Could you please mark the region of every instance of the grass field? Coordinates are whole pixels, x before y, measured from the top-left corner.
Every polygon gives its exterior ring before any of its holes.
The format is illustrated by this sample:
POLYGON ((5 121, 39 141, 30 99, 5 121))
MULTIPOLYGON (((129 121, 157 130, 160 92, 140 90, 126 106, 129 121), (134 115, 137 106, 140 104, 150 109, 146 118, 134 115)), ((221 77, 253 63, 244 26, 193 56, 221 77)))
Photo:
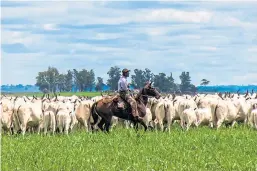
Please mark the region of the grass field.
POLYGON ((217 131, 204 127, 196 129, 192 129, 187 132, 182 131, 178 126, 173 126, 171 134, 160 132, 139 132, 138 134, 132 129, 115 128, 110 134, 99 133, 87 133, 80 131, 76 131, 68 136, 60 135, 52 136, 26 135, 24 139, 22 136, 2 136, 2 171, 15 170, 27 171, 40 170, 57 171, 61 170, 76 171, 80 170, 87 171, 100 171, 109 170, 113 171, 120 170, 152 171, 169 170, 197 170, 213 170, 218 171, 227 170, 246 170, 257 171, 257 131, 243 126, 235 128, 222 128, 217 131))
MULTIPOLYGON (((62 93, 57 93, 58 96, 60 94, 62 96, 70 96, 74 95, 81 96, 85 96, 92 97, 96 96, 101 95, 100 92, 60 92, 62 93)), ((25 92, 23 93, 10 93, 6 95, 19 96, 23 96, 28 95, 26 96, 31 96, 35 95, 37 97, 42 97, 43 95, 44 94, 40 92, 40 93, 25 92)), ((52 93, 50 93, 50 96, 54 96, 54 94, 52 93)), ((1 94, 5 94, 7 93, 3 93, 1 94)), ((103 94, 105 94, 104 92, 103 94)))

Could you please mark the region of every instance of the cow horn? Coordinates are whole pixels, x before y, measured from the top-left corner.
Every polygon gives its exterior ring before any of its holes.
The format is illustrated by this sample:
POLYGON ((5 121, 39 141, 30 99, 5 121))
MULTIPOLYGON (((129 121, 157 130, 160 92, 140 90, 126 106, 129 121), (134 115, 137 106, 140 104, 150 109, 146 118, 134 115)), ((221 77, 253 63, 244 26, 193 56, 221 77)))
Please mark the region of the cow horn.
POLYGON ((217 94, 219 95, 217 96, 222 97, 222 94, 220 93, 217 94))
POLYGON ((197 97, 196 98, 195 96, 194 101, 196 101, 197 97))
POLYGON ((55 96, 55 100, 53 101, 58 101, 58 98, 56 94, 54 93, 55 96))
POLYGON ((244 97, 247 97, 249 93, 247 88, 247 91, 244 97))
POLYGON ((37 97, 33 95, 33 98, 37 100, 37 97))
POLYGON ((176 96, 174 92, 172 95, 172 100, 174 100, 176 96))
POLYGON ((174 103, 178 100, 177 99, 173 101, 173 105, 174 107, 174 103))
POLYGON ((45 93, 44 93, 41 99, 44 99, 45 95, 45 93))

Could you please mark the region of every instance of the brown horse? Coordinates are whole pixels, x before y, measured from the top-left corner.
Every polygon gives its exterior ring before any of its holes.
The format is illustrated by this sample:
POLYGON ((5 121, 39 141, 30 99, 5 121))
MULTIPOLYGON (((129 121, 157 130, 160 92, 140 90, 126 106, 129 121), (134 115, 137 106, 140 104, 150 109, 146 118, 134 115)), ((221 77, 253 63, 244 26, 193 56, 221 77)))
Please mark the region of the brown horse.
MULTIPOLYGON (((94 128, 96 124, 97 124, 99 128, 103 131, 104 131, 103 125, 104 126, 105 124, 105 129, 108 133, 111 123, 112 116, 116 116, 116 117, 131 121, 135 124, 138 125, 139 122, 144 128, 146 132, 147 128, 147 127, 143 120, 139 119, 140 120, 135 120, 135 119, 131 113, 131 109, 130 105, 126 102, 118 95, 110 97, 106 97, 94 103, 92 106, 91 112, 94 123, 91 123, 92 129, 94 128), (125 103, 124 107, 120 107, 119 103, 121 103, 123 102, 125 103), (99 120, 99 115, 101 118, 100 122, 98 122, 99 120)), ((157 98, 158 100, 161 96, 160 94, 154 87, 153 89, 152 84, 153 83, 149 82, 140 91, 136 96, 135 99, 137 103, 137 107, 139 115, 139 116, 143 118, 146 114, 146 107, 148 100, 148 96, 157 98)))

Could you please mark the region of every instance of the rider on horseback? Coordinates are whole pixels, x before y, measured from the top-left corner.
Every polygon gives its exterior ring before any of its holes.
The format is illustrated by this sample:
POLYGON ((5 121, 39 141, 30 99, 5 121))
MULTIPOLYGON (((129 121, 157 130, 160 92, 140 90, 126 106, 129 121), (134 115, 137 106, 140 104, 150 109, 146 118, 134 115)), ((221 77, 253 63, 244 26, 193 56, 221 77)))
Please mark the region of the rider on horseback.
POLYGON ((130 91, 129 88, 129 84, 127 82, 127 77, 129 77, 129 71, 131 70, 125 69, 122 70, 122 75, 119 80, 118 83, 118 91, 121 98, 129 103, 132 109, 132 114, 135 118, 137 120, 142 118, 140 117, 139 117, 137 109, 137 104, 135 99, 131 97, 130 93, 128 92, 130 91))

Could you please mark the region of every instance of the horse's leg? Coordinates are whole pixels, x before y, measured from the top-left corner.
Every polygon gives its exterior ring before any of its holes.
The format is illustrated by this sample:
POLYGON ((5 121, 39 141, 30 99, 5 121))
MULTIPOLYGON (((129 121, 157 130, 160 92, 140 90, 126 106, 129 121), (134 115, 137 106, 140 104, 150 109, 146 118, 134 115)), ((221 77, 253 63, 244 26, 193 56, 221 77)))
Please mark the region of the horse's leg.
POLYGON ((138 123, 139 123, 144 127, 145 131, 147 130, 147 126, 143 120, 144 119, 135 120, 133 116, 131 115, 129 115, 128 120, 131 120, 132 121, 136 132, 137 132, 139 127, 138 123))
POLYGON ((105 122, 106 121, 102 118, 100 122, 99 121, 98 126, 103 132, 104 130, 103 125, 105 122))
POLYGON ((134 121, 133 123, 136 133, 138 130, 138 122, 134 121))
POLYGON ((105 123, 105 129, 107 133, 109 133, 111 124, 112 116, 113 115, 109 116, 109 119, 108 117, 105 123))
POLYGON ((147 131, 147 126, 144 121, 140 119, 138 122, 143 126, 145 131, 147 131))

